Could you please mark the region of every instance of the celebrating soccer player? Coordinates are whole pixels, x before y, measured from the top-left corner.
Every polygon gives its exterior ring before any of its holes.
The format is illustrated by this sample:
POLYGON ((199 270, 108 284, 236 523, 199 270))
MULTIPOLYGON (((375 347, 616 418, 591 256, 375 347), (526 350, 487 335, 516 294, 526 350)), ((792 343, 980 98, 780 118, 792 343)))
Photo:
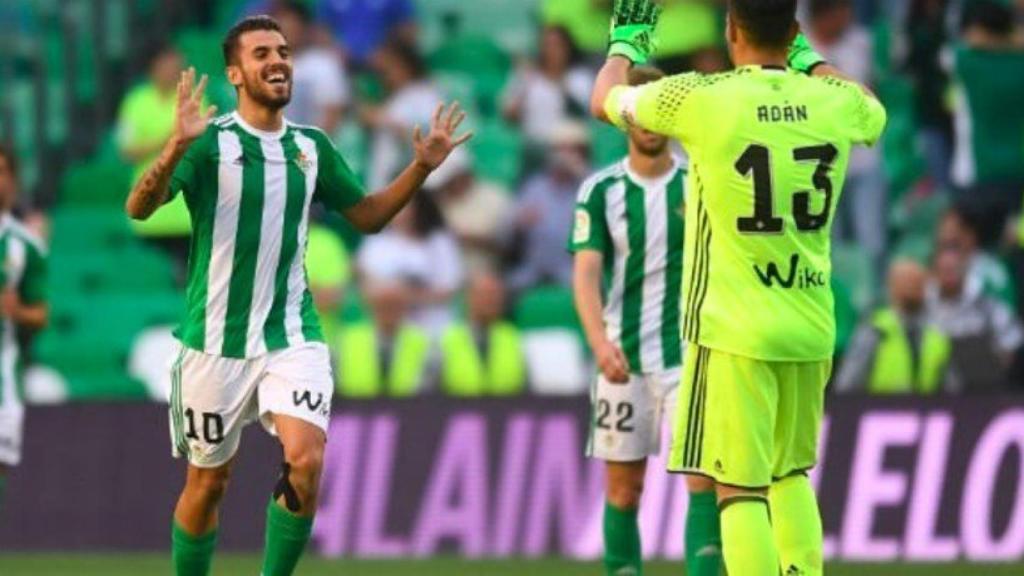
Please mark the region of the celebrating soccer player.
MULTIPOLYGON (((663 417, 674 405, 682 361, 681 315, 680 298, 682 289, 684 182, 687 170, 670 149, 668 138, 639 127, 629 127, 629 156, 587 180, 581 188, 569 248, 575 255, 574 291, 577 309, 600 370, 592 396, 594 413, 588 453, 606 462, 606 504, 604 514, 605 565, 608 576, 642 573, 642 561, 638 516, 647 458, 660 453, 663 417), (602 307, 602 285, 608 285, 607 296, 602 307)), ((686 573, 695 576, 719 576, 722 550, 713 481, 697 476, 687 478, 691 496, 686 525, 686 573)), ((661 71, 644 67, 629 71, 629 85, 638 86, 663 78, 661 71)))
POLYGON ((19 346, 16 332, 19 328, 37 330, 44 328, 48 321, 48 308, 45 298, 47 266, 45 252, 41 241, 11 214, 17 195, 17 161, 12 150, 0 145, 0 263, 0 348, 0 505, 3 497, 9 467, 17 466, 20 462, 24 408, 19 397, 19 346))
POLYGON ((472 135, 453 136, 464 116, 456 105, 438 108, 426 136, 417 127, 413 136, 415 160, 383 191, 367 196, 323 131, 286 122, 282 112, 292 96, 292 62, 288 43, 274 19, 261 16, 244 19, 228 32, 223 46, 227 77, 238 93, 238 111, 213 119, 214 109, 201 109, 206 77, 194 86, 195 72, 191 69, 180 78, 175 130, 156 162, 132 191, 125 207, 132 218, 145 219, 180 192, 184 195, 193 223, 184 321, 176 333, 183 346, 173 368, 170 416, 173 453, 189 460, 185 486, 175 509, 172 534, 174 571, 179 576, 207 575, 217 539, 218 511, 244 425, 257 419, 283 446, 282 473, 268 505, 262 576, 291 575, 311 534, 333 389, 330 362, 306 282, 304 260, 310 203, 316 201, 338 211, 362 232, 378 232, 406 204, 435 168, 472 135))
POLYGON ((687 342, 669 469, 716 479, 725 563, 730 575, 760 576, 813 576, 823 574, 821 518, 807 471, 816 464, 816 447, 835 340, 829 239, 833 216, 853 144, 874 144, 884 129, 886 114, 880 103, 866 89, 843 79, 810 48, 796 24, 796 0, 728 0, 727 41, 736 70, 718 75, 684 74, 641 86, 628 86, 628 71, 651 55, 659 7, 653 0, 616 0, 610 54, 597 79, 592 104, 594 115, 622 128, 639 127, 679 140, 690 156, 684 277, 684 337, 687 342))

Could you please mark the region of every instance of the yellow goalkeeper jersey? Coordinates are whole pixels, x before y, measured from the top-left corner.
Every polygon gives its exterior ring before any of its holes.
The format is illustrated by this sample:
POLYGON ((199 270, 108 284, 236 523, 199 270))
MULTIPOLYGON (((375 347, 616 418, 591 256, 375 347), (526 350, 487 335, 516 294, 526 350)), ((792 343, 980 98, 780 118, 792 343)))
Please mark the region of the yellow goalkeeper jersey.
POLYGON ((616 87, 606 101, 607 116, 621 128, 633 124, 680 140, 690 157, 685 243, 684 296, 685 340, 708 348, 760 360, 798 362, 831 359, 835 340, 834 304, 831 289, 830 233, 853 144, 874 145, 884 129, 887 114, 880 103, 856 84, 833 78, 811 77, 783 68, 748 66, 718 75, 683 74, 638 87, 616 87))

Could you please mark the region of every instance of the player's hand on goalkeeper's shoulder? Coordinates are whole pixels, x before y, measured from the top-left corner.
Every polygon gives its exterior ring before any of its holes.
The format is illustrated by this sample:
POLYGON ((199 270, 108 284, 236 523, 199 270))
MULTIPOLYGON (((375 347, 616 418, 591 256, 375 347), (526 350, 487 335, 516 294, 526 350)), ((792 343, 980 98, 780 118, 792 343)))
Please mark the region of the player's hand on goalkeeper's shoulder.
POLYGON ((662 0, 615 0, 611 24, 609 56, 623 56, 638 65, 647 63, 656 47, 655 29, 662 10, 662 0))

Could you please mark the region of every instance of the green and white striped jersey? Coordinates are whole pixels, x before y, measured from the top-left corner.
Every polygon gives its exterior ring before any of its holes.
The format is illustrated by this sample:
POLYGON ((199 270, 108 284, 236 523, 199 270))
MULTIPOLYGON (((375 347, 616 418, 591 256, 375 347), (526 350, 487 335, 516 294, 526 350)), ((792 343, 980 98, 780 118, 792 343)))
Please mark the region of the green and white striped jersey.
POLYGON ((684 231, 683 210, 686 169, 678 158, 673 168, 663 177, 651 180, 638 176, 629 168, 627 159, 598 172, 583 183, 578 197, 573 230, 569 243, 569 251, 596 250, 604 254, 605 272, 605 298, 604 319, 608 338, 622 348, 633 373, 650 373, 680 366, 682 359, 681 306, 684 231))
POLYGON ((308 287, 304 263, 310 203, 315 200, 339 211, 355 205, 364 195, 363 188, 326 135, 318 129, 287 123, 274 134, 248 126, 237 112, 218 118, 190 148, 176 169, 171 183, 172 194, 183 192, 193 224, 186 293, 186 315, 176 334, 185 346, 208 354, 234 358, 250 358, 308 341, 324 341, 308 287))
MULTIPOLYGON (((0 218, 0 254, 3 264, 0 270, 0 285, 17 293, 23 304, 33 305, 42 303, 46 300, 47 266, 46 251, 41 241, 10 214, 3 214, 0 218)), ((20 352, 18 347, 15 323, 4 317, 0 323, 0 410, 20 405, 18 382, 20 352)))

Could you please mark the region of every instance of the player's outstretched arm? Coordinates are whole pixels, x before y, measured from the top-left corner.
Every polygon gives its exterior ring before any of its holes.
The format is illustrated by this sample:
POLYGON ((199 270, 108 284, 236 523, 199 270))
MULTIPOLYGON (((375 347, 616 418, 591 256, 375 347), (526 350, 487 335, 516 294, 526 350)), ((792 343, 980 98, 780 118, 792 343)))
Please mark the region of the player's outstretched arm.
POLYGON ((654 32, 661 10, 660 0, 615 0, 611 26, 609 54, 606 62, 598 74, 592 94, 590 106, 592 115, 602 121, 611 123, 606 112, 606 103, 609 95, 616 86, 628 85, 628 73, 632 66, 646 63, 655 48, 654 32))
POLYGON ((468 132, 456 137, 455 132, 466 116, 456 101, 447 110, 443 104, 439 104, 434 114, 428 134, 423 136, 419 126, 414 129, 413 140, 415 157, 408 167, 392 182, 382 190, 367 196, 357 203, 343 211, 343 215, 362 233, 377 233, 386 226, 422 186, 428 176, 445 161, 452 151, 472 138, 473 132, 468 132))
POLYGON ((799 33, 790 48, 788 59, 788 64, 791 68, 812 76, 832 77, 860 85, 865 92, 874 95, 868 87, 860 84, 826 61, 813 47, 803 33, 799 33))
POLYGON ((573 285, 575 305, 589 345, 600 370, 610 383, 627 383, 629 379, 629 368, 627 359, 621 350, 608 340, 605 331, 601 293, 601 285, 603 270, 603 255, 595 250, 581 250, 575 254, 573 285))
POLYGON ((148 218, 171 197, 170 182, 175 169, 184 156, 189 146, 205 132, 211 119, 216 112, 216 106, 211 106, 206 111, 202 111, 202 102, 208 78, 203 74, 197 87, 195 83, 196 69, 191 68, 182 74, 178 84, 175 123, 171 138, 166 143, 157 159, 133 188, 126 202, 126 212, 132 219, 143 220, 148 218))

